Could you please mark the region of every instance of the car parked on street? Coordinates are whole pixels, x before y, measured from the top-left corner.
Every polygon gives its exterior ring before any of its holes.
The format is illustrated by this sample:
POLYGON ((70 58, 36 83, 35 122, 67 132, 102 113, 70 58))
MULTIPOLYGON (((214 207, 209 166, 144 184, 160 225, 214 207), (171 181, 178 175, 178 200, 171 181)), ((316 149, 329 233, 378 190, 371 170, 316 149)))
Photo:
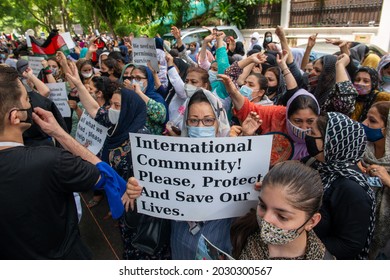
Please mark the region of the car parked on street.
MULTIPOLYGON (((203 39, 210 34, 210 31, 207 29, 199 27, 190 27, 192 28, 181 29, 181 36, 183 43, 187 45, 193 42, 197 42, 201 46, 203 39)), ((210 29, 216 28, 221 31, 223 31, 226 35, 226 37, 231 36, 237 41, 242 41, 245 47, 245 40, 242 34, 236 26, 211 26, 210 29)), ((163 39, 170 42, 172 46, 177 42, 174 37, 171 33, 167 33, 162 36, 163 39)))

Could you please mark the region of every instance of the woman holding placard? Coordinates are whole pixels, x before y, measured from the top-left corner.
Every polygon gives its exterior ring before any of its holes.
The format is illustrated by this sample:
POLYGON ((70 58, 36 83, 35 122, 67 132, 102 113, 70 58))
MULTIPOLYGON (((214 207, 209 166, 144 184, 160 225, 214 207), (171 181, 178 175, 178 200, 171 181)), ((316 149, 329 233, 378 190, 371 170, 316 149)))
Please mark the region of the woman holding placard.
MULTIPOLYGON (((185 109, 181 135, 183 137, 203 138, 212 137, 225 137, 229 135, 230 128, 226 112, 218 98, 210 92, 204 89, 199 89, 189 97, 185 103, 185 109)), ((171 249, 172 259, 195 259, 199 239, 202 234, 212 243, 223 251, 227 252, 231 252, 230 232, 231 218, 200 222, 184 221, 171 221, 171 249)), ((127 192, 131 199, 137 199, 141 194, 142 188, 135 177, 128 179, 127 192)))

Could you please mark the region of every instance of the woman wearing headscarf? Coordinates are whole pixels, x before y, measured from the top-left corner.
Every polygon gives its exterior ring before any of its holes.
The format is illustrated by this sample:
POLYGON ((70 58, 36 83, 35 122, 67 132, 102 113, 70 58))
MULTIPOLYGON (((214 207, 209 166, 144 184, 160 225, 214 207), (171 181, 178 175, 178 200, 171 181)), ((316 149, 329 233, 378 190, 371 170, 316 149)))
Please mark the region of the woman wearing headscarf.
POLYGON ((390 225, 390 101, 382 101, 374 104, 368 112, 367 117, 362 123, 367 135, 367 145, 362 162, 364 167, 362 168, 371 179, 379 180, 383 186, 376 184, 371 184, 375 193, 377 205, 376 220, 374 235, 370 248, 369 255, 370 259, 390 259, 390 233, 389 229, 390 225))
POLYGON ((259 41, 260 37, 260 34, 257 32, 255 32, 251 34, 250 39, 251 37, 251 42, 249 47, 248 50, 249 51, 251 51, 255 45, 256 45, 260 46, 261 49, 261 46, 261 45, 259 41))
POLYGON ((338 259, 367 259, 369 247, 372 239, 375 219, 375 198, 366 178, 356 165, 363 156, 366 145, 366 136, 363 127, 343 114, 329 111, 326 115, 318 117, 305 139, 309 155, 317 160, 316 164, 324 186, 323 203, 320 210, 322 218, 320 222, 314 229, 316 233, 330 253, 338 259))
POLYGON ((308 91, 312 93, 316 97, 322 111, 328 112, 333 111, 342 113, 349 116, 353 112, 357 94, 357 92, 346 73, 345 69, 350 62, 349 56, 345 54, 342 54, 338 57, 331 55, 325 55, 314 61, 313 68, 308 77, 309 84, 308 85, 308 91))
POLYGON ((381 59, 378 65, 377 71, 379 76, 379 88, 378 86, 379 91, 383 91, 389 93, 390 93, 390 54, 385 54, 381 59))
POLYGON ((131 73, 131 83, 129 80, 125 80, 124 83, 125 87, 131 88, 133 90, 140 96, 145 103, 147 108, 147 117, 146 126, 150 133, 157 135, 161 135, 165 128, 165 124, 169 118, 168 117, 168 108, 164 99, 159 93, 155 91, 155 84, 153 74, 148 67, 138 65, 134 67, 131 73))
MULTIPOLYGON (((230 128, 226 112, 223 108, 221 103, 217 97, 209 91, 204 89, 199 89, 186 100, 184 116, 182 123, 182 129, 181 136, 184 137, 196 138, 225 137, 229 134, 230 128)), ((195 259, 199 238, 203 235, 214 245, 224 251, 229 253, 231 249, 230 234, 230 226, 233 218, 223 219, 199 222, 187 221, 171 221, 171 245, 172 259, 192 260, 195 259)), ((142 188, 135 178, 129 178, 127 187, 130 198, 134 199, 140 196, 142 188)))
POLYGON ((390 94, 385 92, 380 92, 377 90, 379 82, 378 72, 372 68, 368 67, 360 67, 356 72, 353 78, 353 84, 357 91, 358 95, 355 105, 355 109, 350 117, 354 120, 361 122, 366 119, 367 113, 373 104, 380 101, 390 101, 390 94))

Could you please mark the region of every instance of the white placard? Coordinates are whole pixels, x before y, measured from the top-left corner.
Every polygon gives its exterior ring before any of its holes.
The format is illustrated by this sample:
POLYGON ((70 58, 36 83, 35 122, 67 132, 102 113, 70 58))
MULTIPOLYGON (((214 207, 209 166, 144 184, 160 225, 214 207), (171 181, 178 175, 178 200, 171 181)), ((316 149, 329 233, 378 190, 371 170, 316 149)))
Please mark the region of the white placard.
POLYGON ((84 110, 79 120, 75 138, 78 142, 86 147, 94 154, 96 155, 102 148, 106 138, 108 129, 98 123, 84 110))
POLYGON ((67 45, 67 46, 69 49, 73 49, 75 48, 75 44, 71 36, 70 32, 60 33, 61 36, 64 40, 67 45))
POLYGON ((46 83, 50 90, 49 100, 50 98, 55 104, 63 117, 71 117, 71 111, 68 102, 67 92, 66 88, 66 84, 63 82, 61 83, 46 83))
POLYGON ((152 62, 151 63, 152 68, 158 73, 159 69, 157 57, 157 53, 155 45, 155 41, 154 38, 135 38, 132 40, 133 58, 133 63, 139 65, 143 65, 147 66, 148 61, 152 62))
POLYGON ((79 35, 83 34, 83 30, 80 24, 77 24, 73 25, 73 27, 75 34, 79 35))
POLYGON ((41 63, 42 59, 43 61, 44 59, 43 57, 33 56, 28 56, 28 62, 29 66, 32 70, 35 76, 39 76, 38 75, 40 71, 43 67, 41 63))
POLYGON ((27 47, 31 48, 32 47, 31 40, 29 36, 28 32, 25 32, 25 36, 27 45, 27 47))
POLYGON ((143 188, 142 195, 137 200, 137 210, 141 213, 157 217, 176 220, 197 221, 203 221, 242 216, 246 214, 251 207, 255 207, 258 201, 258 192, 254 190, 255 181, 261 181, 269 169, 272 137, 268 135, 251 137, 193 138, 160 136, 130 133, 134 173, 143 188))

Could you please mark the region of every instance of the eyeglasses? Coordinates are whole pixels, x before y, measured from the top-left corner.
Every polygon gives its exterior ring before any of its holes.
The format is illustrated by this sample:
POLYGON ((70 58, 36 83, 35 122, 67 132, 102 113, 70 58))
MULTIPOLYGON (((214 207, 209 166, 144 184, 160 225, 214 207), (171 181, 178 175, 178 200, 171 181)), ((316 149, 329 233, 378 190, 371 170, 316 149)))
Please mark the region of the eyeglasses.
POLYGON ((134 76, 133 76, 128 77, 132 80, 135 79, 137 81, 141 81, 142 79, 146 79, 146 77, 134 76))
POLYGON ((191 119, 187 119, 187 125, 192 126, 198 126, 201 121, 204 126, 213 126, 216 120, 216 118, 207 118, 201 119, 189 118, 191 119))

